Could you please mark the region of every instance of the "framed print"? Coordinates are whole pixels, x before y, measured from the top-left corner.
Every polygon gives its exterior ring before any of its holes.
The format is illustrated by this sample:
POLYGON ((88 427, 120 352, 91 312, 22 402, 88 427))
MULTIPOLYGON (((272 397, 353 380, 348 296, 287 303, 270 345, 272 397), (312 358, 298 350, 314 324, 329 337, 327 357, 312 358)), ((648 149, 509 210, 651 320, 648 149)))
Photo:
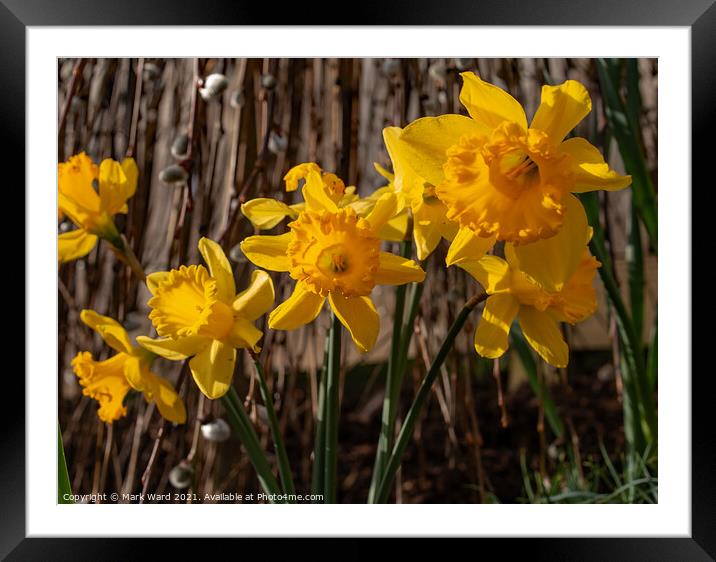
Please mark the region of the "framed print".
POLYGON ((305 22, 289 9, 273 20, 231 5, 125 6, 120 14, 108 7, 4 2, 2 14, 5 121, 9 140, 6 156, 26 192, 26 377, 7 376, 8 417, 3 448, 4 516, 2 554, 10 559, 133 557, 147 538, 186 539, 165 546, 186 556, 198 546, 187 538, 237 539, 262 551, 257 537, 343 537, 332 552, 360 557, 381 546, 355 538, 487 537, 499 551, 553 559, 713 559, 714 488, 707 382, 692 369, 691 294, 691 185, 709 159, 715 7, 694 1, 675 7, 625 2, 606 12, 589 4, 530 3, 530 10, 450 5, 382 6, 380 14, 358 7, 351 22, 321 21, 330 9, 315 6, 317 21, 305 22))

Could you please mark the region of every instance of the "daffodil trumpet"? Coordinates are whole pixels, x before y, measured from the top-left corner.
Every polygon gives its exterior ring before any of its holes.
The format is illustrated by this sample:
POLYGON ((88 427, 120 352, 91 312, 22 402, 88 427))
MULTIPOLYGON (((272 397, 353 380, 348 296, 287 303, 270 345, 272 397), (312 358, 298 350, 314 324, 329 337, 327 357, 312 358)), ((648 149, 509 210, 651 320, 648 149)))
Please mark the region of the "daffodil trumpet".
POLYGON ((232 267, 218 243, 203 237, 198 244, 199 250, 209 269, 203 265, 182 266, 167 272, 152 272, 147 278, 147 285, 153 297, 148 302, 151 309, 149 316, 160 337, 155 339, 144 336, 136 338, 141 346, 169 360, 183 360, 191 357, 189 364, 194 381, 208 399, 220 398, 230 389, 236 360, 236 349, 260 350, 258 343, 264 335, 253 323, 273 306, 274 290, 271 278, 265 271, 254 271, 248 287, 237 294, 232 267))
POLYGON ((446 115, 417 119, 395 135, 400 159, 413 175, 434 186, 434 195, 447 208, 446 217, 460 226, 451 244, 447 260, 449 265, 468 259, 479 259, 499 240, 521 245, 552 237, 563 227, 568 195, 601 189, 620 190, 631 184, 631 177, 620 175, 610 168, 599 151, 584 138, 567 136, 592 109, 589 93, 581 83, 570 79, 557 86, 543 86, 541 102, 529 126, 524 110, 517 100, 503 90, 482 80, 472 72, 464 72, 460 100, 470 115, 446 115))
POLYGON ((446 358, 453 346, 455 339, 462 329, 471 312, 489 296, 484 292, 475 295, 466 301, 451 327, 428 371, 422 381, 415 398, 408 411, 402 425, 401 430, 386 462, 386 467, 373 498, 369 499, 369 503, 383 503, 387 502, 393 482, 408 444, 412 436, 417 420, 430 393, 432 385, 437 377, 446 358))
POLYGON ((308 175, 302 192, 307 205, 294 222, 289 223, 290 232, 275 236, 250 236, 241 243, 241 248, 246 257, 256 265, 270 270, 287 272, 296 282, 293 294, 269 314, 269 328, 284 330, 296 329, 315 320, 327 299, 333 312, 347 329, 358 349, 364 353, 371 350, 376 341, 380 327, 379 316, 369 295, 377 284, 397 285, 423 281, 425 272, 413 261, 381 250, 380 230, 395 214, 397 199, 394 193, 383 194, 366 217, 359 217, 352 208, 340 208, 326 194, 321 176, 315 171, 308 175))
POLYGON ((79 316, 85 324, 98 333, 107 345, 117 352, 114 356, 102 361, 96 361, 89 352, 79 352, 72 361, 72 367, 83 389, 83 394, 99 402, 98 417, 104 422, 111 423, 125 416, 128 410, 122 402, 131 389, 141 392, 148 402, 154 402, 162 416, 173 423, 182 424, 186 422, 186 412, 184 404, 172 385, 167 381, 150 370, 156 355, 134 344, 122 326, 112 318, 101 315, 92 310, 83 310, 79 316))

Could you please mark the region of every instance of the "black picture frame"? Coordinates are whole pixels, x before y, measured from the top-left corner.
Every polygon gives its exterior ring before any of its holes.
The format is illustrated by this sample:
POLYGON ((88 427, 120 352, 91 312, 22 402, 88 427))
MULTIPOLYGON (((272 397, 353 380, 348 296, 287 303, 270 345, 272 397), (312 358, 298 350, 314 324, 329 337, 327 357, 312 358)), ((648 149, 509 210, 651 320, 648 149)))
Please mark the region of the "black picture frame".
MULTIPOLYGON (((403 0, 389 4, 375 1, 356 3, 348 8, 338 3, 311 2, 308 14, 304 3, 284 4, 279 10, 264 2, 211 1, 206 3, 157 0, 150 2, 137 0, 0 0, 0 91, 5 141, 2 157, 10 166, 7 190, 25 185, 25 115, 30 109, 25 105, 25 39, 27 26, 104 25, 257 25, 261 24, 390 25, 448 25, 685 26, 691 28, 692 112, 692 157, 693 185, 701 177, 703 189, 713 190, 712 176, 705 175, 713 159, 711 154, 716 96, 716 7, 713 0, 670 0, 531 1, 518 0, 479 2, 464 0, 403 0)), ((523 553, 533 560, 713 560, 716 556, 716 453, 712 430, 712 373, 705 371, 692 378, 692 509, 690 538, 658 538, 482 539, 475 547, 475 555, 495 550, 504 560, 523 553)), ((2 388, 6 404, 0 410, 3 421, 0 431, 0 555, 11 560, 70 560, 139 559, 150 558, 157 539, 50 539, 26 538, 25 444, 25 380, 6 371, 2 388)), ((163 558, 178 554, 181 559, 190 557, 195 549, 202 554, 221 552, 226 539, 214 539, 209 547, 203 540, 173 539, 160 546, 163 558)), ((349 539, 353 545, 337 545, 343 559, 362 559, 376 548, 372 540, 349 539)), ((408 557, 413 551, 428 555, 424 541, 412 539, 400 547, 408 557)), ((242 539, 242 557, 264 548, 253 539, 242 539)), ((684 372, 668 376, 691 377, 691 366, 684 361, 684 372)), ((31 213, 31 200, 20 203, 31 213)))

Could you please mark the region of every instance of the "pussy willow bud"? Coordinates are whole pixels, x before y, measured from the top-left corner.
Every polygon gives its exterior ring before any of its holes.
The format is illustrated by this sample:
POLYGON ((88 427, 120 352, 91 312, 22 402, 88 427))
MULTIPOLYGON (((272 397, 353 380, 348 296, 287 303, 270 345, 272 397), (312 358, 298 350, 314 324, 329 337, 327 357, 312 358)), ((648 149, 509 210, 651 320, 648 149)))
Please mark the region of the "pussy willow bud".
POLYGON ((146 81, 152 81, 156 80, 160 77, 161 73, 160 68, 156 64, 149 62, 145 62, 143 68, 143 79, 146 81))
POLYGON ((268 147, 269 151, 274 154, 278 154, 283 152, 287 149, 288 143, 288 139, 284 136, 279 133, 272 131, 269 136, 268 147))
POLYGON ((162 170, 159 174, 159 179, 164 183, 172 185, 184 184, 188 178, 188 174, 184 168, 176 164, 171 164, 162 170))
POLYGON ((264 89, 269 90, 273 90, 276 86, 277 82, 275 77, 270 74, 265 74, 261 76, 261 85, 264 89))
POLYGON ((231 436, 231 431, 229 426, 225 420, 221 418, 217 418, 201 425, 201 431, 202 435, 207 441, 218 442, 226 441, 231 436))
POLYGON ((188 151, 188 146, 189 142, 188 135, 182 133, 177 136, 173 142, 171 148, 171 153, 173 157, 180 160, 184 158, 188 151))
POLYGON ((190 486, 194 475, 194 471, 190 464, 187 461, 183 460, 171 470, 169 474, 169 480, 172 486, 178 489, 184 489, 190 486))
POLYGON ((229 83, 227 78, 222 74, 215 73, 208 76, 205 80, 202 88, 198 89, 200 94, 205 101, 209 101, 218 97, 227 89, 229 83))
POLYGON ((391 58, 383 60, 382 70, 384 74, 390 77, 394 77, 398 75, 400 71, 400 61, 397 59, 389 59, 391 58))
POLYGON ((230 105, 235 108, 238 108, 243 106, 245 102, 245 96, 241 90, 237 90, 232 93, 230 99, 230 105))

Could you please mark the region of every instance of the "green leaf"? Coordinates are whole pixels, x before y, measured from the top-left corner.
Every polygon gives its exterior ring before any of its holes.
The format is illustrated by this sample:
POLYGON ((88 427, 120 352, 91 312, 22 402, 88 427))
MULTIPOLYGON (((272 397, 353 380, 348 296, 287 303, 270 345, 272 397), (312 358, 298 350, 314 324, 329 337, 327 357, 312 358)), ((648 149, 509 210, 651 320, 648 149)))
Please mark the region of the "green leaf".
POLYGON ((74 503, 72 499, 65 499, 70 497, 72 493, 68 471, 66 461, 61 432, 58 423, 58 503, 63 504, 67 504, 74 503))
POLYGON ((640 142, 639 119, 638 113, 640 105, 634 101, 638 94, 638 69, 632 64, 626 67, 631 76, 627 83, 629 106, 625 104, 619 92, 619 74, 616 69, 615 62, 604 59, 597 59, 597 67, 608 125, 617 141, 626 170, 632 177, 632 188, 634 200, 640 217, 646 228, 655 252, 657 247, 658 225, 656 196, 640 142))

